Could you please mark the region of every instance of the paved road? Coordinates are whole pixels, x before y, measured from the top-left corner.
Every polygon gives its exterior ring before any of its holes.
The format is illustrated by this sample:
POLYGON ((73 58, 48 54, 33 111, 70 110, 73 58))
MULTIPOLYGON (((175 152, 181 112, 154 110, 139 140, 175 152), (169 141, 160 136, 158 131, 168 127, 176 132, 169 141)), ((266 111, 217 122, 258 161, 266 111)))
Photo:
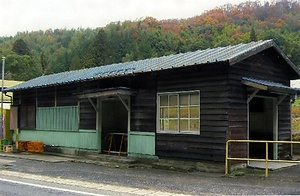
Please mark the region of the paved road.
MULTIPOLYGON (((171 195, 182 194, 199 195, 250 194, 275 194, 279 195, 290 194, 300 194, 300 166, 296 166, 286 169, 270 172, 268 178, 264 178, 264 171, 258 170, 246 170, 245 175, 238 176, 224 177, 224 173, 186 172, 182 172, 154 169, 146 167, 132 168, 128 169, 107 167, 91 164, 74 162, 69 159, 62 159, 58 162, 54 157, 49 159, 50 161, 39 161, 9 157, 0 157, 0 175, 2 180, 5 175, 8 179, 20 177, 31 182, 32 180, 45 181, 46 185, 56 183, 63 188, 72 190, 76 190, 72 185, 76 184, 76 188, 81 187, 78 191, 85 192, 91 190, 95 193, 107 195, 132 195, 133 193, 141 195, 149 195, 155 193, 161 195, 171 195), (92 185, 94 187, 85 187, 92 185)), ((7 182, 1 182, 0 188, 2 184, 7 182)), ((27 196, 33 194, 23 194, 27 196)))
MULTIPOLYGON (((0 192, 2 196, 6 196, 27 195, 33 195, 31 196, 38 195, 42 195, 46 196, 53 195, 62 195, 66 196, 83 195, 92 195, 92 192, 77 191, 73 189, 67 188, 63 188, 55 187, 52 185, 43 185, 35 183, 30 183, 22 181, 19 179, 16 180, 0 179, 0 192)), ((96 194, 94 195, 99 195, 100 196, 100 194, 96 194)))

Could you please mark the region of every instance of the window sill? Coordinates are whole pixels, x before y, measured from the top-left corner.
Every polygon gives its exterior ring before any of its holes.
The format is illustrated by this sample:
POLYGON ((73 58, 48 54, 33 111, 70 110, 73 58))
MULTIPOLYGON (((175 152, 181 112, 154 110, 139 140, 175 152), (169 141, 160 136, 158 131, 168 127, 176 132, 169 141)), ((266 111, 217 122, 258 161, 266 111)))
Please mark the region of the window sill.
POLYGON ((159 134, 164 134, 179 135, 200 135, 200 132, 172 132, 160 131, 156 133, 159 134))

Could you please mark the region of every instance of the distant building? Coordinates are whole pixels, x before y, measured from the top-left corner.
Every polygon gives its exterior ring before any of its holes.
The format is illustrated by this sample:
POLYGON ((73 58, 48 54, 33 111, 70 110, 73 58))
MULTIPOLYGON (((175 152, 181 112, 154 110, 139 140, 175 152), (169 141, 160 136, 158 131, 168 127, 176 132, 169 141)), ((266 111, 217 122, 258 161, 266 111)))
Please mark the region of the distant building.
MULTIPOLYGON (((10 109, 11 104, 12 100, 12 92, 6 92, 3 96, 3 109, 10 109)), ((22 83, 22 81, 6 80, 4 80, 4 89, 6 89, 12 86, 14 86, 22 83)), ((2 80, 0 80, 0 89, 2 86, 2 80)), ((2 96, 2 92, 0 92, 0 99, 2 102, 1 98, 2 96)))
POLYGON ((291 80, 291 87, 296 88, 300 88, 300 79, 296 80, 291 80))
MULTIPOLYGON (((298 80, 291 80, 290 85, 292 88, 296 88, 300 89, 300 79, 296 79, 298 80)), ((296 94, 294 97, 294 99, 299 99, 300 98, 300 94, 296 94)))

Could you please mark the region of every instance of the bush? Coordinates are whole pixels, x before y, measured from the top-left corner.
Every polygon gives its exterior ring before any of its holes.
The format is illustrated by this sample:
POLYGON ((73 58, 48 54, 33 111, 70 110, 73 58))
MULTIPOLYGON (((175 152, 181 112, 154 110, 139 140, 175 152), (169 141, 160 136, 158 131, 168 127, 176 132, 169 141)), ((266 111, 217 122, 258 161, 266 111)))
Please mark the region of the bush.
POLYGON ((300 133, 299 132, 292 135, 292 140, 295 141, 300 141, 300 133))

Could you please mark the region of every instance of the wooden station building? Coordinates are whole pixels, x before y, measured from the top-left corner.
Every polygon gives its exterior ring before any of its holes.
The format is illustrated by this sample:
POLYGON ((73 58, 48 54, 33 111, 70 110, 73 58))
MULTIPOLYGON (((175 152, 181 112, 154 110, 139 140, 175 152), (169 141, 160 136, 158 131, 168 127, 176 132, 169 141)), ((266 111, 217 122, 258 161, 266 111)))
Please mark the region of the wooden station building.
MULTIPOLYGON (((230 139, 291 140, 291 123, 290 100, 292 96, 300 92, 300 89, 290 88, 290 80, 299 78, 299 70, 288 58, 272 40, 261 41, 184 53, 137 61, 114 64, 81 70, 64 72, 55 74, 42 76, 12 87, 6 90, 14 93, 12 108, 16 108, 13 115, 17 119, 20 140, 40 141, 49 146, 91 151, 102 153, 123 153, 129 156, 150 156, 215 161, 225 161, 225 142, 230 139)), ((257 145, 242 145, 238 148, 233 148, 229 151, 235 156, 260 157, 262 152, 257 145)), ((282 154, 283 148, 279 145, 274 144, 269 150, 272 158, 276 159, 282 154)))

